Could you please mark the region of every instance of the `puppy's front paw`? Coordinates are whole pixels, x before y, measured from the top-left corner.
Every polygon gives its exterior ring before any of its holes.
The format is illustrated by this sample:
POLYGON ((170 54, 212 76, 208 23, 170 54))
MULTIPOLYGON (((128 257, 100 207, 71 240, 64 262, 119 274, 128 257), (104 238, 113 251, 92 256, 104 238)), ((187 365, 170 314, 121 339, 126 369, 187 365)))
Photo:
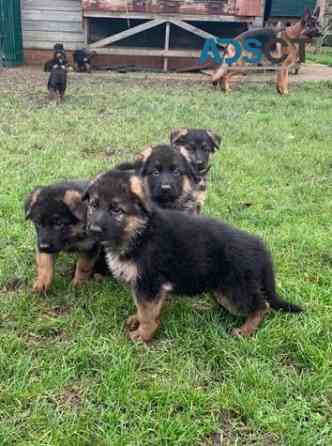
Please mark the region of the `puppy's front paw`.
POLYGON ((38 293, 46 293, 49 289, 51 285, 51 280, 45 277, 46 278, 37 278, 33 286, 33 292, 38 293))
POLYGON ((137 315, 138 314, 134 314, 134 315, 129 316, 126 322, 126 326, 129 331, 133 331, 138 329, 139 325, 139 321, 137 315))
POLYGON ((145 339, 144 338, 143 333, 141 332, 139 328, 137 330, 131 331, 129 333, 129 337, 132 341, 137 342, 141 342, 145 343, 149 341, 145 339))

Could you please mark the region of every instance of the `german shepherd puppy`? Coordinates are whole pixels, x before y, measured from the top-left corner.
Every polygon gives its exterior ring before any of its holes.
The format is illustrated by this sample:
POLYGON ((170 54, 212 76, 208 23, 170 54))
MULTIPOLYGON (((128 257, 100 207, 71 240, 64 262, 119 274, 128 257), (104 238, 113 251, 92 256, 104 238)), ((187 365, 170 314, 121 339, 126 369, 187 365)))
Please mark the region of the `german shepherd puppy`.
POLYGON ((91 52, 86 49, 79 49, 74 51, 73 56, 74 66, 76 71, 79 72, 84 72, 91 73, 91 61, 93 57, 96 53, 95 52, 91 52))
POLYGON ((57 104, 63 101, 67 85, 67 69, 64 60, 58 58, 58 63, 53 66, 50 73, 48 81, 48 96, 49 100, 56 99, 57 104))
POLYGON ((160 312, 167 293, 194 295, 209 291, 215 292, 217 301, 229 311, 246 317, 246 322, 232 333, 237 336, 248 336, 256 330, 270 308, 283 310, 287 312, 301 312, 301 307, 288 303, 278 296, 275 287, 275 280, 271 256, 260 239, 243 231, 234 228, 220 221, 200 216, 190 216, 183 212, 162 209, 153 205, 145 193, 142 179, 129 171, 114 170, 98 176, 90 185, 82 199, 88 200, 87 227, 88 233, 104 246, 109 267, 115 277, 127 283, 134 291, 137 313, 127 320, 131 340, 149 342, 160 324, 160 312))
POLYGON ((53 52, 53 58, 46 62, 44 66, 44 71, 46 72, 50 72, 53 66, 58 64, 59 63, 59 59, 61 60, 61 64, 64 64, 67 68, 68 64, 66 53, 64 47, 62 43, 58 43, 54 45, 53 52))
MULTIPOLYGON (((195 194, 196 190, 196 183, 199 179, 194 170, 186 159, 174 146, 166 145, 159 145, 145 149, 138 157, 139 161, 134 164, 138 173, 142 177, 147 192, 152 201, 159 206, 163 208, 181 210, 190 213, 196 213, 198 205, 195 194)), ((118 170, 124 170, 125 163, 118 167, 118 170)))
POLYGON ((180 128, 172 131, 170 137, 171 144, 175 145, 190 164, 194 171, 198 179, 195 188, 195 193, 198 205, 197 209, 199 214, 204 203, 206 196, 208 184, 209 161, 211 156, 220 146, 222 141, 221 137, 212 130, 202 129, 196 129, 180 128))
POLYGON ((45 292, 50 288, 54 274, 55 255, 61 251, 78 252, 79 256, 73 280, 73 285, 79 285, 91 276, 97 261, 100 249, 95 239, 86 233, 86 203, 82 202, 81 198, 89 183, 82 181, 71 181, 54 184, 44 187, 37 187, 27 198, 25 202, 25 217, 33 222, 37 236, 37 277, 33 286, 34 292, 45 292))

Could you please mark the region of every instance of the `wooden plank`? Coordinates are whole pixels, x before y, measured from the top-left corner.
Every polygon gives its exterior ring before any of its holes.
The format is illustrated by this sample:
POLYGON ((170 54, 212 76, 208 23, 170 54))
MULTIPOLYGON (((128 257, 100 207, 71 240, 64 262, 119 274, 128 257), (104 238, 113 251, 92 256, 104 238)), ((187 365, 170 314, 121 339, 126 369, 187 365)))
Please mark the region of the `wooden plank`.
POLYGON ((73 0, 24 0, 21 2, 22 10, 41 10, 74 11, 80 11, 82 10, 81 6, 81 2, 77 0, 73 1, 73 0))
POLYGON ((166 21, 162 19, 156 19, 136 26, 131 28, 127 30, 101 40, 89 45, 90 48, 100 48, 107 45, 111 44, 144 31, 160 25, 166 21))
POLYGON ((77 13, 72 12, 68 12, 64 13, 63 11, 44 11, 38 10, 24 11, 23 9, 22 14, 23 20, 35 20, 33 21, 45 20, 57 22, 74 22, 81 21, 81 15, 78 11, 77 13))
MULTIPOLYGON (((167 51, 169 50, 170 32, 170 23, 168 22, 166 23, 165 36, 165 44, 164 48, 166 52, 167 51)), ((166 56, 164 59, 163 68, 166 73, 168 69, 168 59, 166 56)))
POLYGON ((54 32, 34 31, 24 31, 24 39, 31 41, 47 41, 58 42, 83 41, 84 40, 84 36, 82 32, 78 33, 72 32, 54 32))
POLYGON ((197 27, 178 19, 171 19, 170 22, 171 23, 193 34, 197 35, 203 39, 216 39, 216 36, 212 34, 198 28, 197 27))
POLYGON ((139 48, 117 47, 113 47, 109 48, 101 48, 95 49, 97 54, 105 55, 117 55, 140 56, 168 57, 185 57, 196 58, 198 59, 200 55, 200 51, 194 50, 177 50, 169 49, 171 50, 148 48, 139 48))
POLYGON ((166 21, 170 21, 172 19, 176 19, 180 18, 181 20, 190 21, 222 22, 240 22, 251 23, 254 17, 245 17, 230 15, 216 15, 212 14, 207 15, 193 14, 166 14, 160 13, 156 14, 150 13, 142 13, 130 12, 126 13, 122 12, 119 13, 115 12, 110 12, 92 11, 84 10, 82 14, 86 17, 103 18, 108 18, 139 19, 153 19, 162 18, 166 21))
MULTIPOLYGON (((24 40, 23 43, 23 48, 26 49, 39 49, 52 50, 54 45, 58 41, 36 41, 24 40)), ((83 41, 75 41, 71 42, 65 42, 65 49, 68 50, 73 50, 84 47, 83 46, 83 41)))
POLYGON ((29 31, 45 31, 50 32, 54 31, 59 32, 82 32, 82 25, 80 21, 74 22, 54 22, 46 20, 39 21, 23 20, 22 27, 24 32, 29 31))

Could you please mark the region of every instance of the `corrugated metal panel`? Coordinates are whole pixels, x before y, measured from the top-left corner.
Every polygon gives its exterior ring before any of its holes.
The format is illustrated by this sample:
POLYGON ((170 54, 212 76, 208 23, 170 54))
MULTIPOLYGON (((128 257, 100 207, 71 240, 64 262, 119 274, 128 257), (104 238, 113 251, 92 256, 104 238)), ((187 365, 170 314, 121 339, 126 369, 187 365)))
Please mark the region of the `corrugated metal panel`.
POLYGON ((207 15, 211 14, 230 15, 234 15, 236 0, 82 0, 82 6, 84 10, 91 11, 118 12, 128 13, 129 12, 163 14, 161 13, 177 14, 188 14, 207 15))
POLYGON ((236 0, 236 15, 243 16, 255 16, 255 17, 263 15, 262 4, 261 0, 236 0))
POLYGON ((314 9, 316 4, 316 0, 272 0, 272 3, 270 17, 301 17, 303 14, 306 7, 312 10, 314 9))
POLYGON ((4 64, 6 66, 18 65, 23 62, 22 36, 21 23, 20 0, 0 0, 0 65, 4 64))
POLYGON ((23 30, 23 44, 24 48, 42 49, 52 49, 55 43, 59 42, 63 42, 66 49, 72 50, 83 46, 84 42, 81 1, 79 0, 21 0, 22 6, 23 30))

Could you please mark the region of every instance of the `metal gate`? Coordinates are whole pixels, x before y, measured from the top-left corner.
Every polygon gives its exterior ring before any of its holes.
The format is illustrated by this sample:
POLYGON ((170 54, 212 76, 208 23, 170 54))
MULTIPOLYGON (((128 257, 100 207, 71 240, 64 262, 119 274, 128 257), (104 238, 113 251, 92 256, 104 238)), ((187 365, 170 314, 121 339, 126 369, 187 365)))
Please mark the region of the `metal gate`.
POLYGON ((0 66, 14 66, 23 63, 22 29, 21 28, 21 13, 20 0, 0 0, 0 66))

